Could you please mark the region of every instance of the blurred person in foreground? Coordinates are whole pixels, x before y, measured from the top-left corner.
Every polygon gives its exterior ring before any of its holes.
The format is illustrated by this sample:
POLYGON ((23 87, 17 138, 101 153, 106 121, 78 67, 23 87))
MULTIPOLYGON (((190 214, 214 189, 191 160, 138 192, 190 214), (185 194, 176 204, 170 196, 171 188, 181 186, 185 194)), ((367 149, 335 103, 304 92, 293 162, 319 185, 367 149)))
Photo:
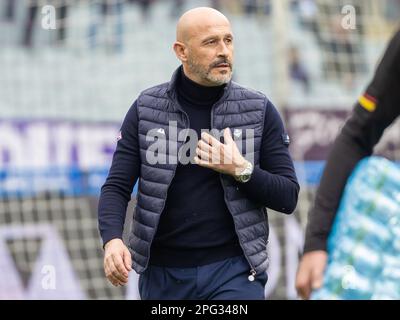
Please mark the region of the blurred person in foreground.
POLYGON ((131 264, 139 275, 139 292, 142 299, 243 299, 264 300, 264 288, 267 281, 267 247, 269 231, 266 207, 288 214, 292 213, 296 207, 299 187, 288 148, 289 140, 278 112, 264 94, 243 87, 232 81, 234 41, 230 23, 224 15, 215 9, 201 7, 190 10, 182 15, 177 25, 177 37, 172 49, 182 64, 175 72, 170 82, 143 91, 128 112, 123 123, 108 178, 103 186, 99 202, 99 226, 105 249, 104 269, 107 277, 115 286, 127 284, 131 264), (127 206, 133 187, 139 178, 139 183, 136 207, 128 247, 121 240, 127 206), (160 144, 168 142, 164 150, 158 150, 165 158, 166 162, 150 161, 154 138, 148 134, 155 131, 160 144), (233 137, 239 142, 246 142, 246 150, 240 151, 233 137), (174 146, 176 136, 181 137, 174 146), (210 128, 219 131, 209 133, 210 128))
POLYGON ((303 257, 299 266, 296 279, 296 288, 300 297, 308 299, 312 291, 321 287, 323 283, 323 276, 327 261, 327 239, 331 230, 339 204, 347 179, 355 166, 362 158, 369 156, 373 153, 373 149, 380 139, 384 131, 400 114, 400 31, 398 31, 391 41, 375 73, 374 77, 363 95, 356 104, 350 117, 347 121, 335 141, 322 176, 321 182, 318 188, 314 204, 309 213, 303 257))

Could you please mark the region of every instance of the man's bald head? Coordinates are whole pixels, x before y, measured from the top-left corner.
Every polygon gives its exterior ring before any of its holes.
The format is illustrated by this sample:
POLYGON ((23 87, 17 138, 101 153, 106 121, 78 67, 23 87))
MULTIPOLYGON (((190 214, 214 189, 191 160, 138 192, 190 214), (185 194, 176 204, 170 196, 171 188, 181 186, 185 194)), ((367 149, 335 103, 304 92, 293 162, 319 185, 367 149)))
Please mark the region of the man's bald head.
POLYGON ((231 27, 228 19, 220 12, 212 8, 204 7, 200 7, 188 11, 181 16, 177 25, 177 38, 173 46, 175 52, 178 58, 182 63, 185 75, 197 83, 207 86, 216 86, 228 83, 232 77, 233 57, 233 37, 231 27))
POLYGON ((181 42, 186 43, 202 29, 206 28, 210 26, 223 25, 228 25, 230 28, 230 23, 228 19, 222 13, 215 9, 208 7, 199 7, 190 10, 184 13, 180 18, 177 25, 176 36, 176 40, 181 42))

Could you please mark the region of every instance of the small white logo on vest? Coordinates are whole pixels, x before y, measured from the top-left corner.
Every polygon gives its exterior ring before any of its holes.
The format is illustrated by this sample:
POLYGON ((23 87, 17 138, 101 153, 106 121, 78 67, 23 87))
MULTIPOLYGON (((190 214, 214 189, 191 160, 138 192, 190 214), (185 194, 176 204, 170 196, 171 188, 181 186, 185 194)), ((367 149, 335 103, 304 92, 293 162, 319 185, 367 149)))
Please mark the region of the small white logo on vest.
POLYGON ((160 128, 156 131, 159 133, 163 135, 165 135, 165 130, 162 128, 160 128))
POLYGON ((121 140, 122 138, 122 132, 120 131, 117 137, 117 141, 121 140))
POLYGON ((235 136, 233 137, 240 138, 242 134, 242 130, 240 129, 234 129, 233 135, 235 136))

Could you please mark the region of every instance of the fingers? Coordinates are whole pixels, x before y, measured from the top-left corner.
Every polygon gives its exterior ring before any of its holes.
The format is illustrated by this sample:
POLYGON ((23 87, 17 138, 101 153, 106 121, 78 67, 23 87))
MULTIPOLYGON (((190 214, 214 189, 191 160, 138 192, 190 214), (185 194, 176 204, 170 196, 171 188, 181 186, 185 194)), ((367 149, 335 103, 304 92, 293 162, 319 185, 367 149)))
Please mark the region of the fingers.
POLYGON ((121 255, 112 255, 112 257, 113 265, 111 270, 112 270, 114 276, 120 281, 124 283, 127 283, 128 279, 128 272, 126 268, 125 267, 124 262, 121 255))
POLYGON ((201 136, 203 138, 197 143, 196 154, 194 158, 195 163, 199 165, 204 167, 213 169, 219 172, 230 174, 234 171, 233 167, 235 155, 238 151, 233 148, 237 146, 234 142, 229 128, 224 129, 224 136, 225 144, 223 144, 215 138, 206 132, 203 132, 201 136))
POLYGON ((204 140, 208 145, 213 146, 217 146, 221 145, 221 142, 219 141, 211 135, 210 134, 206 132, 202 132, 201 135, 202 140, 204 140))
POLYGON ((203 150, 198 147, 197 149, 196 147, 196 154, 201 160, 209 162, 212 158, 212 155, 210 153, 203 150))
POLYGON ((126 268, 128 272, 132 270, 131 263, 132 265, 132 260, 131 255, 128 249, 125 249, 123 255, 123 259, 125 267, 126 268))
POLYGON ((221 159, 223 159, 224 149, 223 151, 223 146, 220 142, 218 146, 211 146, 202 140, 200 140, 196 149, 196 153, 199 159, 206 162, 207 163, 217 164, 217 165, 222 163, 221 159))
POLYGON ((309 299, 311 294, 312 290, 319 289, 323 284, 323 280, 325 268, 327 260, 327 255, 326 251, 322 250, 318 250, 316 251, 312 251, 307 253, 302 257, 296 278, 296 288, 300 297, 304 299, 309 299))
POLYGON ((105 262, 104 265, 105 274, 107 278, 113 285, 117 287, 121 285, 122 285, 118 279, 113 275, 107 262, 105 262))
POLYGON ((311 270, 300 265, 300 267, 298 273, 296 277, 296 289, 299 295, 302 299, 309 299, 311 292, 311 270))
POLYGON ((211 146, 202 140, 199 140, 198 145, 197 143, 197 148, 207 153, 211 154, 213 149, 211 146))
POLYGON ((312 290, 315 290, 321 288, 323 281, 324 269, 322 268, 316 267, 312 269, 311 274, 311 286, 312 290))
POLYGON ((235 141, 233 139, 231 133, 231 132, 229 128, 225 128, 224 131, 224 140, 225 144, 228 144, 235 141))
POLYGON ((111 283, 115 286, 124 285, 128 282, 129 271, 131 270, 131 256, 129 251, 120 238, 116 238, 107 242, 105 246, 104 269, 106 276, 111 283))
POLYGON ((303 299, 309 299, 312 291, 321 288, 323 281, 323 269, 316 267, 310 268, 306 268, 309 266, 304 266, 306 267, 300 269, 296 279, 296 288, 300 297, 303 299))
POLYGON ((121 256, 119 255, 113 254, 105 258, 104 267, 106 275, 106 276, 109 280, 114 286, 125 285, 128 281, 128 271, 125 267, 124 262, 121 256))
POLYGON ((197 155, 196 157, 195 155, 194 160, 196 164, 201 166, 204 167, 209 168, 213 168, 213 167, 212 163, 211 163, 207 161, 201 160, 197 155))

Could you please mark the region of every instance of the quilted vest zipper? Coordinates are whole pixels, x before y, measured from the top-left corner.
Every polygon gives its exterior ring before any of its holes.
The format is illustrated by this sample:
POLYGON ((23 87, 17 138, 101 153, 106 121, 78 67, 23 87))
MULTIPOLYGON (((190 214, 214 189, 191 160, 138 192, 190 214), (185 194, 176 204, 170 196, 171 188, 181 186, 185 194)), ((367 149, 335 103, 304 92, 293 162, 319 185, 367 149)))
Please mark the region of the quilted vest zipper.
MULTIPOLYGON (((248 278, 249 281, 254 281, 255 277, 257 273, 250 260, 247 255, 241 240, 240 239, 236 224, 234 220, 234 226, 236 234, 238 237, 239 243, 243 251, 245 257, 251 269, 248 278)), ((229 203, 226 196, 226 189, 223 181, 222 174, 218 174, 223 188, 224 194, 224 199, 233 219, 234 219, 229 203)), ((211 111, 211 129, 215 128, 214 127, 214 110, 217 105, 222 99, 222 97, 218 102, 213 105, 211 111)))

